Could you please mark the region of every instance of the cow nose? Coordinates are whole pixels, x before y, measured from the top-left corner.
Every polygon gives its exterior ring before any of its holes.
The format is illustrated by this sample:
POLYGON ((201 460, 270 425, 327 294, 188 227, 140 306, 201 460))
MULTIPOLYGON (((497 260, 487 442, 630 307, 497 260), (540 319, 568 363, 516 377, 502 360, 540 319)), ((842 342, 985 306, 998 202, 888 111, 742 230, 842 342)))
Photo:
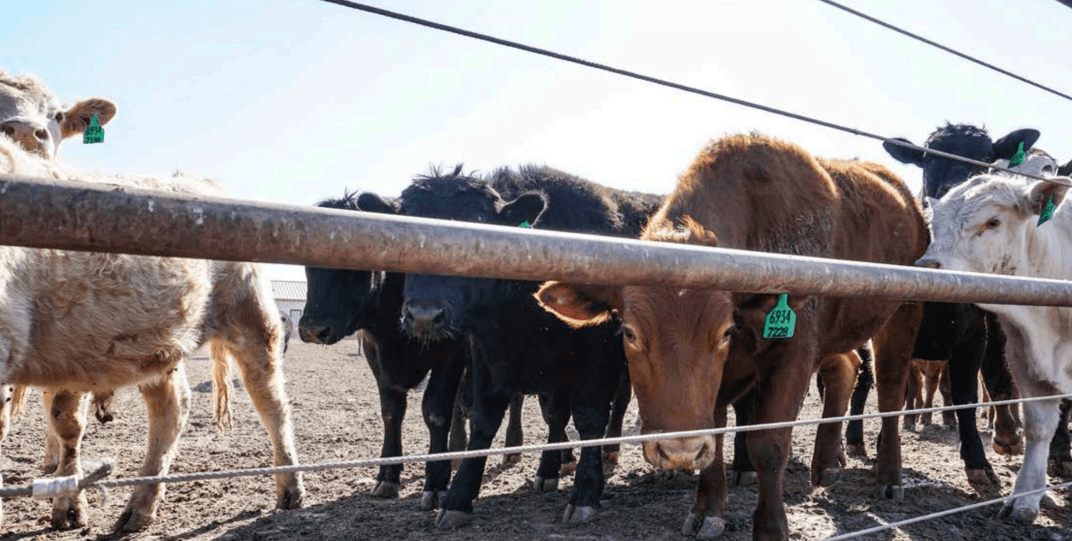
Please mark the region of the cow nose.
POLYGON ((940 269, 941 265, 939 261, 935 259, 925 257, 918 260, 915 264, 918 267, 928 268, 935 269, 940 269))
POLYGON ((309 321, 304 318, 299 322, 299 336, 303 342, 315 344, 323 344, 327 343, 332 333, 331 325, 309 321))
POLYGON ((644 446, 644 456, 652 464, 663 469, 702 469, 708 466, 714 458, 713 447, 707 437, 694 437, 688 438, 647 442, 644 446))
POLYGON ((408 331, 414 334, 435 334, 444 327, 447 319, 447 312, 446 308, 436 303, 426 302, 415 302, 406 304, 403 308, 403 324, 408 331))
POLYGON ((27 150, 36 151, 42 149, 44 144, 48 142, 50 136, 47 130, 39 127, 27 122, 18 120, 11 120, 0 123, 0 130, 12 139, 24 146, 27 150))

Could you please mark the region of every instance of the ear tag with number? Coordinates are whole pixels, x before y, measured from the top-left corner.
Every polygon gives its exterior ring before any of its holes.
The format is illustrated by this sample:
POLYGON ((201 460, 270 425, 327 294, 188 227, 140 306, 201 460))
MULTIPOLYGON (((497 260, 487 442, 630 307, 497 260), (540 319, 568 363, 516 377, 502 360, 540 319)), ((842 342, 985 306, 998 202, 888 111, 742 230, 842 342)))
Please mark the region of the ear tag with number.
POLYGON ((1044 208, 1040 214, 1040 217, 1037 226, 1041 226, 1045 222, 1052 219, 1055 208, 1053 201, 1053 196, 1051 194, 1044 208))
POLYGON ((767 315, 763 332, 763 338, 792 338, 795 327, 796 316, 794 312, 787 304, 788 294, 780 294, 777 305, 767 315))
POLYGON ((531 228, 531 224, 526 220, 519 224, 519 227, 527 228, 531 228))
POLYGON ((1009 163, 1009 168, 1014 167, 1023 164, 1026 158, 1026 154, 1024 150, 1024 144, 1021 140, 1018 147, 1018 150, 1010 160, 1009 163))
POLYGON ((104 139, 104 131, 99 122, 98 115, 93 115, 91 118, 90 124, 84 132, 83 140, 83 144, 102 143, 104 139))

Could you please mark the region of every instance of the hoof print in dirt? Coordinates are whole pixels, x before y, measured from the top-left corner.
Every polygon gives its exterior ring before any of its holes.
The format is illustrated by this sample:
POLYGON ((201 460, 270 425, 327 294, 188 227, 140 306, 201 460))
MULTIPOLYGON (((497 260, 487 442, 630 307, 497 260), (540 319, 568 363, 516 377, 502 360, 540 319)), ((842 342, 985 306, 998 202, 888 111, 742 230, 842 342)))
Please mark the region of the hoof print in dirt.
POLYGON ((730 470, 729 474, 731 486, 737 487, 742 486, 750 486, 758 484, 758 477, 755 471, 742 471, 730 470))
POLYGON ((887 485, 879 484, 876 488, 872 496, 877 499, 881 499, 900 500, 904 498, 904 487, 901 485, 887 485))
POLYGON ((452 529, 464 526, 473 521, 473 514, 461 511, 453 510, 441 510, 437 516, 435 524, 438 529, 452 529))
POLYGON ((726 523, 723 518, 715 516, 705 516, 701 517, 691 512, 684 524, 682 530, 682 534, 688 536, 695 536, 696 539, 714 539, 720 537, 725 530, 726 523))
POLYGON ((587 506, 577 507, 570 503, 566 508, 563 517, 563 522, 567 524, 577 524, 587 522, 596 515, 596 508, 587 506))
POLYGON ((371 492, 371 496, 379 498, 391 499, 398 498, 400 490, 400 485, 397 483, 382 481, 377 483, 371 492))
POLYGON ((534 478, 533 487, 537 492, 552 492, 557 491, 559 482, 558 478, 545 479, 538 476, 534 478))
POLYGON ((421 510, 427 511, 441 507, 445 502, 447 495, 447 491, 441 491, 437 492, 429 491, 422 492, 421 510))

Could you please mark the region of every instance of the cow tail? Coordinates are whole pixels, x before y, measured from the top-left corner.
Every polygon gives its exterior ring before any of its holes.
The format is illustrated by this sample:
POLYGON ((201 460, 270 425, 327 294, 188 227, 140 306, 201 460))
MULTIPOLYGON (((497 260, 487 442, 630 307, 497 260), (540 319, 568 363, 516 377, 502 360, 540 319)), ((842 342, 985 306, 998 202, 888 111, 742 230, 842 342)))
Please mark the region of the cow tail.
POLYGON ((233 388, 230 376, 230 356, 226 347, 218 342, 212 342, 211 347, 211 354, 213 361, 213 395, 215 403, 215 417, 217 430, 221 432, 232 429, 233 421, 231 407, 231 395, 233 388))
POLYGON ((11 403, 10 418, 13 422, 21 412, 25 404, 28 395, 29 387, 24 385, 14 385, 12 388, 11 403))

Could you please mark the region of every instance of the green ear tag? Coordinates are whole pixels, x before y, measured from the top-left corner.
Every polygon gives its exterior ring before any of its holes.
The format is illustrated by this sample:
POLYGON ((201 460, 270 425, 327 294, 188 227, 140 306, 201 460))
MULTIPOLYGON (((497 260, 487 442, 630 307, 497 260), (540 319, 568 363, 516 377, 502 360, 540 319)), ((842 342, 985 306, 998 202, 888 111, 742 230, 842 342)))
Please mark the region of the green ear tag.
POLYGON ((1024 143, 1020 141, 1016 154, 1011 158, 1009 163, 1009 167, 1014 167, 1020 165, 1024 162, 1026 158, 1026 154, 1024 150, 1024 143))
POLYGON ((787 304, 788 294, 780 294, 777 304, 767 316, 766 319, 763 334, 763 338, 792 338, 795 327, 796 316, 794 312, 787 304))
POLYGON ((1055 208, 1053 201, 1053 197, 1051 194, 1047 203, 1042 211, 1037 225, 1040 226, 1045 222, 1051 219, 1053 215, 1055 208))
POLYGON ((532 227, 531 226, 531 224, 526 220, 519 224, 519 227, 528 228, 532 227))
POLYGON ((92 115, 89 127, 84 131, 83 144, 102 143, 104 139, 104 129, 99 125, 98 115, 92 115))

